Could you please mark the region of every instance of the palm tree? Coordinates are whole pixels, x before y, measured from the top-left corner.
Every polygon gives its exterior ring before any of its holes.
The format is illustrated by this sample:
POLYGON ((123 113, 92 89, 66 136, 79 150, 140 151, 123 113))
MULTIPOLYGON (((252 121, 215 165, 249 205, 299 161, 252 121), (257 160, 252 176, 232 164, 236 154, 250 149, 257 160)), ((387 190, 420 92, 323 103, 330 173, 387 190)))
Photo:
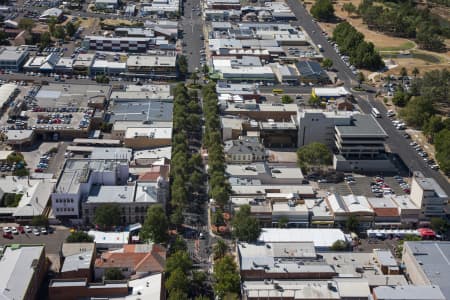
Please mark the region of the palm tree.
POLYGON ((214 258, 217 259, 223 258, 226 254, 228 250, 228 246, 224 240, 222 239, 218 239, 216 244, 213 246, 213 250, 214 258))
POLYGON ((357 74, 358 88, 362 88, 361 87, 362 82, 365 80, 364 74, 361 72, 360 72, 357 74))
POLYGON ((196 84, 198 79, 199 79, 199 77, 196 71, 192 73, 190 77, 191 81, 192 79, 194 83, 194 86, 196 84))
POLYGON ((402 67, 400 72, 400 76, 402 77, 403 80, 407 75, 407 71, 405 67, 402 67))
POLYGON ((414 77, 418 77, 417 76, 420 72, 418 68, 416 67, 412 70, 412 75, 413 73, 414 77))

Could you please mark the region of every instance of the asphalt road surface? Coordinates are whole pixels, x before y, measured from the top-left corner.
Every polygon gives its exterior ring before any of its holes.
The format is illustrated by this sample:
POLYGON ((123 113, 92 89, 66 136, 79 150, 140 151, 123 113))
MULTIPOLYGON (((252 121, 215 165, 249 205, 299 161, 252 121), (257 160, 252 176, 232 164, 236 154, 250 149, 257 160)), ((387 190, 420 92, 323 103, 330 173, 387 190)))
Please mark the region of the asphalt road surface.
MULTIPOLYGON (((396 129, 388 118, 386 118, 386 109, 383 104, 374 99, 375 91, 374 87, 362 85, 364 89, 372 91, 372 93, 354 93, 356 99, 360 107, 363 112, 369 114, 373 107, 377 108, 381 113, 383 117, 378 120, 381 125, 388 135, 387 144, 391 151, 398 154, 403 161, 409 168, 410 172, 419 171, 423 173, 426 177, 432 177, 437 181, 447 194, 450 194, 450 185, 445 177, 437 171, 431 170, 421 157, 417 155, 416 151, 409 146, 409 141, 402 136, 403 132, 396 129)), ((333 62, 333 68, 337 69, 337 75, 340 80, 344 82, 344 86, 349 89, 356 84, 356 80, 355 76, 342 60, 340 56, 336 53, 331 45, 322 34, 322 29, 314 21, 312 17, 307 11, 300 1, 296 0, 287 0, 287 3, 291 8, 298 20, 297 24, 303 27, 305 31, 309 34, 312 40, 316 44, 321 44, 323 48, 323 56, 330 58, 333 62)))
POLYGON ((201 34, 203 34, 203 22, 201 16, 197 16, 198 10, 193 11, 194 8, 200 8, 200 0, 186 0, 183 4, 183 16, 180 21, 181 27, 183 31, 183 41, 187 44, 183 48, 184 53, 188 60, 188 71, 192 72, 196 70, 196 68, 200 68, 200 51, 202 46, 204 42, 201 38, 201 34))

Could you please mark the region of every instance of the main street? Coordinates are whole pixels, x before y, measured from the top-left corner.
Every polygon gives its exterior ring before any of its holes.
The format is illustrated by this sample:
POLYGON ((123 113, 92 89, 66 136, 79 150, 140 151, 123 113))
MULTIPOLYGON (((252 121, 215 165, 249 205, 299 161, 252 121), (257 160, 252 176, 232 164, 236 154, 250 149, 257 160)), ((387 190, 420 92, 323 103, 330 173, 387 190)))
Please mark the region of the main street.
POLYGON ((188 61, 188 69, 189 73, 193 72, 200 67, 200 51, 204 43, 200 36, 203 32, 203 25, 202 18, 197 16, 197 14, 194 8, 200 8, 200 0, 186 0, 183 4, 183 15, 180 21, 180 28, 183 33, 183 37, 182 41, 186 44, 183 45, 183 54, 187 57, 188 61))
MULTIPOLYGON (((387 143, 391 152, 396 153, 409 168, 410 172, 417 171, 422 172, 425 176, 434 178, 444 190, 448 194, 450 194, 450 185, 447 180, 441 173, 430 169, 420 156, 409 146, 409 141, 402 136, 403 132, 396 129, 390 120, 386 116, 387 111, 383 104, 374 98, 376 90, 370 86, 362 85, 365 89, 371 91, 371 93, 354 93, 359 106, 363 112, 369 114, 373 107, 377 108, 381 113, 383 117, 377 120, 389 136, 387 143)), ((286 0, 288 4, 297 18, 296 24, 300 25, 309 35, 315 44, 321 44, 323 48, 323 55, 333 61, 333 66, 337 71, 338 78, 343 82, 345 87, 350 89, 355 85, 356 81, 355 76, 342 60, 322 33, 320 26, 316 23, 300 1, 296 0, 286 0)))

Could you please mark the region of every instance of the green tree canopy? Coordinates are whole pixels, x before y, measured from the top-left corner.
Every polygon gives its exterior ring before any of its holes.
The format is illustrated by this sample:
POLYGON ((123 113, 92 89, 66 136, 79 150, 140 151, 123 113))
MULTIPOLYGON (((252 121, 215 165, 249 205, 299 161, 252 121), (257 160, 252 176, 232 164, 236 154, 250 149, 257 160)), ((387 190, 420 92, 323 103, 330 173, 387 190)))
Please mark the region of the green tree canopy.
POLYGON ((431 227, 435 232, 440 233, 446 233, 449 228, 450 225, 448 221, 443 218, 435 217, 434 217, 430 219, 430 223, 431 227))
POLYGON ((190 258, 188 253, 185 251, 177 251, 170 256, 168 257, 166 261, 166 272, 169 273, 173 272, 174 270, 178 268, 182 270, 183 272, 187 274, 188 272, 192 267, 192 262, 190 258))
POLYGON ((333 251, 343 251, 347 249, 348 247, 346 242, 342 240, 337 240, 332 244, 331 249, 333 251))
POLYGON ((119 206, 116 204, 104 204, 99 206, 98 206, 95 211, 94 223, 104 228, 121 225, 122 223, 121 218, 121 214, 119 206))
POLYGON ((330 69, 333 65, 333 61, 329 58, 325 58, 322 62, 322 67, 326 69, 330 69))
POLYGON ((329 148, 325 144, 314 142, 309 144, 298 149, 297 153, 298 163, 301 167, 308 166, 316 166, 331 165, 332 161, 332 154, 329 148))
POLYGON ((231 293, 239 293, 240 285, 240 279, 236 264, 234 260, 231 256, 226 256, 221 259, 217 261, 214 266, 214 271, 213 276, 215 280, 213 287, 215 294, 219 296, 219 298, 223 298, 226 294, 231 293))
POLYGON ((415 97, 412 97, 407 104, 400 112, 401 117, 405 120, 407 124, 414 127, 421 128, 426 122, 435 112, 434 106, 433 104, 433 100, 419 96, 415 97))
POLYGON ((169 223, 166 215, 162 205, 156 204, 158 205, 153 205, 149 207, 146 218, 142 227, 140 234, 143 240, 150 240, 156 243, 163 243, 167 242, 168 238, 168 225, 169 223))
POLYGON ((235 215, 232 220, 233 230, 233 234, 238 240, 248 242, 255 242, 258 238, 260 234, 261 230, 259 222, 255 217, 251 216, 250 211, 250 205, 244 205, 239 208, 239 211, 235 215))
POLYGON ((40 226, 47 227, 49 224, 48 218, 47 217, 42 215, 37 215, 39 216, 33 216, 32 220, 31 221, 31 225, 34 226, 40 226))
POLYGON ((228 250, 228 246, 224 240, 219 238, 216 243, 215 245, 214 243, 213 250, 214 258, 217 259, 223 258, 226 254, 228 250))
POLYGON ((436 155, 436 159, 439 163, 439 167, 446 173, 450 172, 450 129, 443 129, 438 133, 436 134, 434 139, 435 143, 436 155))
POLYGON ((26 18, 21 18, 18 25, 20 29, 27 30, 25 31, 31 32, 32 28, 34 27, 35 23, 32 19, 26 18))
POLYGON ((188 71, 188 62, 186 56, 182 55, 180 55, 177 60, 177 64, 179 72, 184 76, 188 71))
POLYGON ((73 232, 67 237, 66 242, 69 243, 82 243, 87 242, 85 243, 90 243, 94 242, 94 241, 93 237, 87 234, 86 232, 82 231, 76 231, 74 232, 73 232))
POLYGON ((345 225, 347 231, 354 232, 358 232, 359 228, 359 221, 356 216, 350 215, 347 219, 345 225))
POLYGON ((281 102, 284 104, 289 104, 293 103, 293 99, 288 95, 283 95, 281 98, 281 102))
POLYGON ((177 268, 170 272, 170 273, 165 283, 165 288, 168 290, 169 294, 173 291, 176 290, 181 291, 187 293, 189 290, 189 280, 185 273, 184 273, 182 269, 178 268, 177 268))
POLYGON ((109 268, 105 270, 104 276, 105 280, 122 280, 125 278, 120 269, 118 268, 109 268))
POLYGON ((334 8, 331 0, 317 0, 311 8, 311 14, 316 18, 322 21, 328 21, 333 19, 334 17, 334 8))

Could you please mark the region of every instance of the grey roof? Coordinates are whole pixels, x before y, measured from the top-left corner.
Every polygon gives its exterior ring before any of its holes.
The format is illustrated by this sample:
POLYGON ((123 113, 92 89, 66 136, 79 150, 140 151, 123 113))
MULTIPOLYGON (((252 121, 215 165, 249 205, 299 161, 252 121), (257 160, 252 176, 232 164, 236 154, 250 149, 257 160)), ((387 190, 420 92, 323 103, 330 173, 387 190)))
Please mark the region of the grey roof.
POLYGON ((36 246, 15 245, 11 246, 7 246, 4 250, 0 260, 0 299, 4 300, 25 299, 25 295, 28 289, 28 287, 36 269, 35 270, 36 264, 44 250, 44 246, 36 246))
POLYGON ((132 155, 132 150, 129 148, 114 147, 108 148, 104 148, 96 147, 98 148, 94 148, 91 154, 90 158, 93 159, 125 159, 130 162, 132 155))
POLYGON ((14 47, 3 47, 1 48, 0 49, 0 61, 16 61, 20 59, 23 55, 29 53, 24 48, 14 47))
POLYGON ((414 256, 419 263, 417 263, 426 275, 431 284, 439 286, 445 296, 445 299, 450 299, 450 242, 446 241, 445 242, 419 241, 409 242, 408 240, 404 245, 414 256))
POLYGON ((251 140, 230 140, 225 142, 224 151, 225 153, 230 155, 233 154, 253 154, 258 156, 262 156, 265 155, 265 149, 263 145, 259 142, 251 140))
POLYGON ((145 102, 139 101, 141 102, 125 102, 115 103, 112 109, 112 113, 109 118, 109 122, 122 121, 171 121, 172 119, 173 103, 155 101, 151 101, 145 102))
POLYGON ((318 62, 312 61, 300 61, 296 63, 296 65, 297 69, 302 77, 307 77, 316 76, 320 77, 321 76, 326 76, 326 74, 318 62))
POLYGON ((134 186, 105 186, 93 185, 89 193, 86 203, 120 203, 133 202, 134 198, 134 194, 135 188, 134 186))
POLYGON ((441 198, 447 198, 448 196, 442 188, 436 181, 434 178, 428 177, 424 177, 424 176, 421 172, 417 171, 415 173, 414 171, 414 176, 415 180, 423 190, 432 191, 433 191, 441 198))
POLYGON ((373 292, 378 300, 442 300, 446 299, 439 287, 434 285, 428 286, 417 286, 409 285, 407 286, 386 286, 376 287, 373 292))
POLYGON ((95 243, 63 243, 61 251, 61 256, 65 257, 69 256, 88 251, 94 251, 95 247, 95 243))
POLYGON ((67 256, 66 256, 61 269, 61 272, 64 272, 77 271, 81 269, 89 269, 91 264, 92 260, 94 254, 92 250, 90 251, 86 249, 85 251, 80 251, 79 253, 67 256))
POLYGON ((367 137, 367 138, 371 137, 372 138, 376 137, 381 138, 385 138, 388 136, 384 130, 374 118, 370 115, 357 114, 352 117, 351 125, 336 125, 336 129, 339 133, 341 137, 345 138, 346 137, 358 137, 363 138, 367 137))

